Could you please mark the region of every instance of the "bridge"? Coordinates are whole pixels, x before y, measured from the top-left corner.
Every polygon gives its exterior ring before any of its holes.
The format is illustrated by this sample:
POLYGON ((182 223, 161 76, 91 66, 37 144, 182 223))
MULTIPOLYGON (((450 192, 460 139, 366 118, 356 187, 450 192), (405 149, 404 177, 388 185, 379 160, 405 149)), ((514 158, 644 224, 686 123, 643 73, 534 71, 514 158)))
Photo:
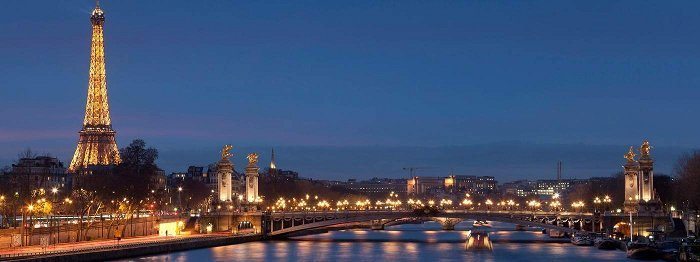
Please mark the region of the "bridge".
POLYGON ((291 212, 267 212, 262 215, 262 226, 266 235, 272 237, 280 237, 303 233, 319 229, 338 228, 348 228, 360 225, 370 226, 373 230, 381 230, 387 226, 410 223, 421 223, 427 221, 434 221, 440 224, 444 230, 453 230, 458 223, 466 220, 495 221, 542 228, 550 230, 557 230, 569 233, 575 233, 581 231, 594 231, 603 227, 600 217, 592 213, 578 212, 513 211, 460 210, 428 210, 418 209, 416 210, 351 210, 329 211, 291 212))

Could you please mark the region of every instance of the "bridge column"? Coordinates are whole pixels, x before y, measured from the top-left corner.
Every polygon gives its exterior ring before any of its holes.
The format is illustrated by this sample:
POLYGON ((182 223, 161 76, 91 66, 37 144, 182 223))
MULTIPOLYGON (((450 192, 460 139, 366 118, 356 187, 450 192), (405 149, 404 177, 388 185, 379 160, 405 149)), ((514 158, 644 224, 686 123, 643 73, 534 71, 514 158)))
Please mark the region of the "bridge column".
POLYGON ((380 219, 376 220, 372 220, 371 223, 371 229, 374 230, 384 230, 384 221, 380 219))
POLYGON ((463 221, 463 219, 459 218, 434 218, 434 222, 435 221, 441 224, 443 230, 453 230, 455 229, 455 225, 463 221))

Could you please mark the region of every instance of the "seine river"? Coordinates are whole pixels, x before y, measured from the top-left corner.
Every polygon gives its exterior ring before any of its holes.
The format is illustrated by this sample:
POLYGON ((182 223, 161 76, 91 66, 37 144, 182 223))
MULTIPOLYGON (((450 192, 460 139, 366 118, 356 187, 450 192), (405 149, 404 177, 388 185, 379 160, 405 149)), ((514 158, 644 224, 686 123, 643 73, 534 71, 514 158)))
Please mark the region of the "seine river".
POLYGON ((599 250, 593 247, 579 247, 566 243, 546 243, 552 239, 537 231, 513 231, 513 224, 492 223, 490 237, 493 242, 493 251, 465 251, 465 241, 471 224, 464 222, 456 226, 456 231, 441 231, 438 223, 426 223, 418 225, 405 225, 390 227, 382 231, 358 230, 339 231, 322 234, 300 237, 284 241, 255 242, 136 258, 122 261, 354 261, 527 261, 615 261, 626 260, 625 252, 599 250), (536 243, 522 243, 536 241, 536 243))

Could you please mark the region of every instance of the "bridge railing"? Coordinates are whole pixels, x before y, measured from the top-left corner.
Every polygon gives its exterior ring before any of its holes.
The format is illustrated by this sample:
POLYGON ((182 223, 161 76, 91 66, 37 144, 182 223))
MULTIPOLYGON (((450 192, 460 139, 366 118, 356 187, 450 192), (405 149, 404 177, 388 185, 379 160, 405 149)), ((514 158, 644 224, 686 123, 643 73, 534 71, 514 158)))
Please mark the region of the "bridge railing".
MULTIPOLYGON (((593 213, 587 212, 562 212, 540 211, 510 210, 476 210, 454 209, 443 209, 439 212, 449 213, 470 214, 506 214, 525 215, 548 216, 572 216, 589 217, 593 216, 593 213)), ((278 211, 272 212, 269 214, 275 216, 282 215, 304 215, 327 214, 400 214, 413 213, 415 210, 328 210, 326 211, 278 211)))

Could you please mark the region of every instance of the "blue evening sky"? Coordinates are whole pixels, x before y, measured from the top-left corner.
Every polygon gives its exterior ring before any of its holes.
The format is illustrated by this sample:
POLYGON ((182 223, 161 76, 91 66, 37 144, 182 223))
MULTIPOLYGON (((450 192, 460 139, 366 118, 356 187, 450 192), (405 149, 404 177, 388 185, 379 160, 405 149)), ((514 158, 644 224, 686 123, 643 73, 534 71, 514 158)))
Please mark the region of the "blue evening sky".
MULTIPOLYGON (((346 177, 402 176, 401 166, 426 162, 442 168, 499 175, 510 179, 517 176, 518 168, 497 173, 487 167, 473 171, 467 161, 443 162, 426 157, 409 160, 395 156, 422 147, 447 147, 492 144, 502 146, 509 141, 534 145, 620 145, 606 165, 614 172, 626 145, 637 145, 646 137, 659 148, 679 148, 674 154, 700 145, 698 116, 700 95, 700 1, 175 1, 104 1, 108 88, 114 128, 120 147, 137 137, 160 149, 162 164, 168 172, 215 161, 218 148, 224 143, 263 149, 275 146, 303 156, 307 147, 309 157, 288 156, 286 168, 299 169, 316 178, 346 177), (314 161, 315 156, 325 156, 329 149, 343 152, 343 160, 314 161), (378 168, 353 169, 361 164, 350 159, 365 159, 378 168), (394 158, 374 152, 376 148, 389 148, 394 158)), ((69 163, 84 113, 89 58, 91 1, 10 1, 0 3, 0 165, 8 165, 24 147, 52 154, 69 163)), ((528 174, 554 170, 556 155, 528 174)), ((502 167, 504 158, 482 156, 484 162, 498 161, 502 167)), ((674 158, 661 164, 670 172, 674 158)))

